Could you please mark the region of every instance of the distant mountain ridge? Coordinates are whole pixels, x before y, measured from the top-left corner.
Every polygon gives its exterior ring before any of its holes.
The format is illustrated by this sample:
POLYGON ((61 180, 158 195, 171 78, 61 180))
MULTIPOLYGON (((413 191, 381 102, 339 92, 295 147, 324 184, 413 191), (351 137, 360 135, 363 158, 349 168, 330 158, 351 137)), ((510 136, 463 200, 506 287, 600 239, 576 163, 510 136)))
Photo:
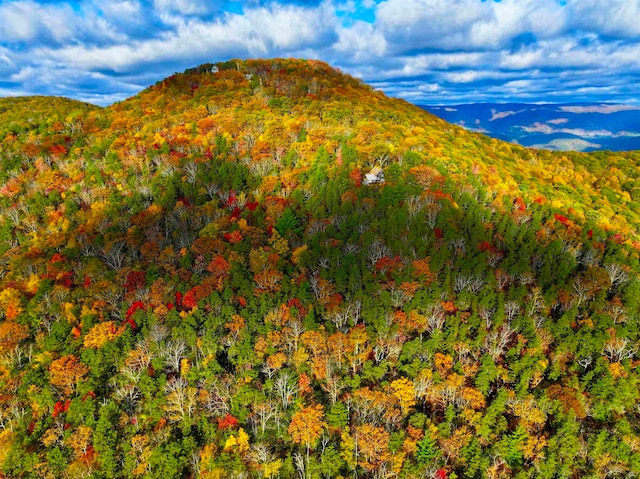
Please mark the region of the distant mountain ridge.
POLYGON ((470 130, 480 132, 496 138, 529 147, 559 150, 594 151, 601 150, 624 151, 640 149, 640 106, 608 103, 535 104, 517 103, 475 103, 443 106, 420 105, 426 110, 449 122, 460 125, 470 130))

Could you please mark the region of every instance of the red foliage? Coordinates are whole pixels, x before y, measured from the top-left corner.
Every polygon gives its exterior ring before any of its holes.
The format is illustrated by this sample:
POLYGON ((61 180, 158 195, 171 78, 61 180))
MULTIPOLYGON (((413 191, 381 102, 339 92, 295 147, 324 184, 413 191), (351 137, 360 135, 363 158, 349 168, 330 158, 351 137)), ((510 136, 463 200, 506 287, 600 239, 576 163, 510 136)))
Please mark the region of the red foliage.
POLYGON ((139 310, 145 310, 146 308, 142 302, 138 300, 133 303, 128 309, 126 313, 126 318, 123 324, 128 324, 132 329, 136 329, 137 326, 132 316, 139 310))
POLYGON ((175 295, 175 304, 177 307, 181 307, 182 305, 183 298, 183 294, 180 292, 176 292, 175 295))
POLYGON ((526 210, 526 206, 522 198, 519 197, 514 200, 514 204, 519 211, 524 211, 526 210))
POLYGON ((244 297, 240 296, 238 298, 237 296, 237 301, 240 306, 244 307, 248 304, 247 301, 244 297))
POLYGON ((232 212, 231 215, 232 218, 238 219, 241 215, 241 209, 237 207, 235 207, 232 212))
POLYGON ((486 241, 483 241, 479 243, 478 246, 479 251, 495 251, 495 247, 490 244, 490 243, 486 241))
POLYGON ((84 280, 83 285, 84 288, 87 288, 91 286, 91 278, 87 275, 84 280))
POLYGON ((186 310, 190 310, 197 306, 197 301, 193 289, 190 289, 190 290, 186 292, 183 298, 182 303, 182 307, 186 310))
POLYGON ((436 479, 447 479, 448 476, 447 471, 441 468, 436 471, 435 476, 436 479))
POLYGON ((52 257, 50 260, 50 263, 53 264, 60 262, 64 262, 66 261, 66 257, 59 253, 57 251, 52 257))
POLYGON ((625 238, 622 234, 618 233, 614 235, 611 238, 612 241, 617 244, 623 244, 625 240, 625 238))
POLYGON ((141 271, 133 271, 129 272, 125 281, 124 286, 126 291, 129 292, 135 291, 141 288, 145 285, 145 273, 141 271))
POLYGON ((341 305, 344 299, 342 295, 338 293, 333 293, 329 298, 325 305, 326 309, 330 311, 331 310, 341 305))
POLYGON ((73 286, 73 272, 69 271, 63 273, 58 275, 57 278, 58 284, 59 284, 65 287, 70 288, 73 286))
POLYGON ((588 233, 588 237, 589 239, 593 239, 593 230, 589 230, 588 233))
POLYGON ((230 233, 225 233, 223 236, 224 240, 228 241, 230 243, 236 243, 242 240, 242 234, 238 231, 234 231, 230 233))
POLYGON ((375 262, 374 267, 376 271, 383 274, 390 273, 394 271, 400 267, 402 263, 400 257, 398 256, 392 258, 387 256, 381 258, 375 262))
POLYGON ((308 310, 302 305, 301 301, 297 298, 291 298, 287 303, 287 307, 290 308, 295 308, 298 312, 299 316, 302 317, 306 316, 308 310))
POLYGON ((435 228, 434 231, 436 239, 442 239, 444 236, 442 229, 438 228, 435 228))
POLYGON ((255 211, 259 204, 258 202, 249 202, 245 205, 248 210, 249 208, 249 211, 255 211))
POLYGON ((239 423, 238 419, 228 413, 223 417, 217 418, 218 424, 218 430, 232 429, 237 427, 239 423))
POLYGON ((570 224, 570 220, 564 216, 559 214, 555 214, 554 216, 555 220, 559 222, 568 227, 570 224))
POLYGON ((432 191, 432 192, 435 197, 435 199, 439 200, 446 199, 450 201, 453 201, 451 194, 445 193, 442 190, 438 189, 439 190, 432 191))
POLYGON ((52 413, 52 417, 57 417, 58 415, 67 411, 70 405, 70 400, 67 400, 63 402, 61 401, 57 401, 54 406, 54 409, 52 413))
POLYGON ((55 157, 58 156, 63 156, 67 154, 67 152, 66 148, 62 145, 53 145, 49 147, 49 151, 51 155, 55 157))

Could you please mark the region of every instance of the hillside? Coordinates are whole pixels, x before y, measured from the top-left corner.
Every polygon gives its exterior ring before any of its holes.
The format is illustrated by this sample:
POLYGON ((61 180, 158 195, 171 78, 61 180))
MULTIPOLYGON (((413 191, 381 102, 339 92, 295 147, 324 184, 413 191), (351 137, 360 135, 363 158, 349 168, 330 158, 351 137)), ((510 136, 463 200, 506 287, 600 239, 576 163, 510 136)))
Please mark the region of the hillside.
POLYGON ((624 151, 640 149, 640 117, 637 106, 605 103, 548 104, 498 103, 481 103, 443 106, 426 106, 422 107, 449 122, 461 125, 473 131, 482 132, 492 137, 530 147, 564 150, 593 151, 601 150, 624 151))
POLYGON ((521 148, 449 124, 412 105, 388 97, 318 61, 282 60, 233 61, 202 66, 171 77, 105 110, 60 99, 5 99, 0 154, 0 470, 7 477, 183 478, 494 477, 619 477, 640 472, 638 361, 640 294, 640 153, 561 153, 521 148), (372 167, 382 168, 385 181, 366 184, 372 167))

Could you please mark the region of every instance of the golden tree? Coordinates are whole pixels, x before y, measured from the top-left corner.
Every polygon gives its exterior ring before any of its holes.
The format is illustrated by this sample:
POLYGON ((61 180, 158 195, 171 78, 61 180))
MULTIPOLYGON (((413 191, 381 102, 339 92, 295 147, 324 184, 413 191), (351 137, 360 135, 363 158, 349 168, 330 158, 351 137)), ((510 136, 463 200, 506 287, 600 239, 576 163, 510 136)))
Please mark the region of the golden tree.
POLYGON ((307 453, 320 437, 322 432, 326 425, 323 419, 324 415, 323 405, 317 405, 309 406, 301 409, 294 414, 288 429, 294 443, 306 445, 307 453))

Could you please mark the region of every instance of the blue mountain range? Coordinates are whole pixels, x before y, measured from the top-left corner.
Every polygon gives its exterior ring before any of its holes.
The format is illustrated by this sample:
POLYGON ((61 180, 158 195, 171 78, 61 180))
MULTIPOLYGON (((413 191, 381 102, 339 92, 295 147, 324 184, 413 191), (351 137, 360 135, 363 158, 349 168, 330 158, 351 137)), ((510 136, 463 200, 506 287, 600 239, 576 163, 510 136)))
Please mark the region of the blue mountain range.
POLYGON ((569 150, 586 151, 605 150, 620 151, 640 149, 640 106, 608 103, 536 104, 514 103, 477 103, 456 105, 419 105, 424 109, 447 121, 501 140, 520 144, 524 146, 557 150, 569 150))

